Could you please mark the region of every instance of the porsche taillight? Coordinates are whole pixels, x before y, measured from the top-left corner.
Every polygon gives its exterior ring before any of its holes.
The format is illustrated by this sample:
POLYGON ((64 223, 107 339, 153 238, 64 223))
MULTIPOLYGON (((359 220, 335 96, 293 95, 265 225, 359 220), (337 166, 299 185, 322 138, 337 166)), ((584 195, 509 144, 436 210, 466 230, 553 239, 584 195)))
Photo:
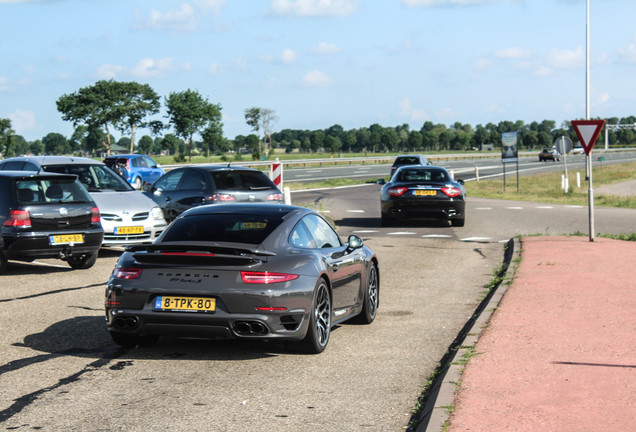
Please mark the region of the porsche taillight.
POLYGON ((10 210, 8 217, 3 223, 4 226, 16 227, 31 228, 30 212, 23 210, 10 210))
POLYGON ((122 267, 118 267, 113 270, 113 276, 120 279, 128 279, 126 280, 135 279, 140 275, 142 269, 134 267, 132 268, 122 267))
POLYGON ((241 271, 241 277, 244 283, 257 284, 266 284, 282 282, 290 281, 298 278, 300 276, 296 274, 279 273, 267 272, 261 272, 241 271))

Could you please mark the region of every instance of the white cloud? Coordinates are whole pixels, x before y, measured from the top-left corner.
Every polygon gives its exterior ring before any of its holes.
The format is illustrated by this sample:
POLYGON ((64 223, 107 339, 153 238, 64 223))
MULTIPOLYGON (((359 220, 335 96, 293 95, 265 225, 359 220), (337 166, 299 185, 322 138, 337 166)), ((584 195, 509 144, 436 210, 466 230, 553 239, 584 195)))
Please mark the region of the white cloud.
POLYGON ((625 46, 618 49, 620 61, 627 64, 636 64, 636 36, 634 36, 633 40, 625 46))
POLYGON ((399 110, 399 114, 401 117, 405 117, 414 122, 423 122, 429 120, 429 116, 426 114, 424 110, 414 108, 409 98, 404 98, 398 102, 399 110))
POLYGON ((209 65, 208 69, 208 73, 215 75, 219 73, 220 73, 220 65, 217 63, 213 63, 209 65))
POLYGON ((568 50, 554 49, 550 51, 547 57, 547 64, 553 68, 558 69, 568 69, 581 67, 585 61, 585 55, 584 51, 580 46, 574 50, 568 50))
POLYGON ((532 57, 532 52, 529 50, 523 50, 518 47, 512 47, 505 49, 495 51, 494 56, 498 58, 507 59, 526 59, 532 57))
POLYGON ((315 46, 310 49, 310 53, 318 55, 322 55, 333 54, 340 52, 341 50, 339 46, 335 44, 325 42, 321 42, 316 46, 315 46))
POLYGON ((554 74, 553 70, 549 68, 546 66, 542 66, 535 70, 534 75, 539 76, 544 76, 542 77, 550 76, 554 74))
POLYGON ((331 81, 329 77, 325 73, 318 70, 314 70, 305 74, 302 79, 303 85, 307 87, 326 87, 330 85, 331 81))
POLYGON ((141 59, 137 64, 130 68, 121 65, 105 64, 98 67, 96 74, 98 78, 107 79, 114 79, 123 75, 129 75, 138 78, 146 78, 158 76, 165 72, 190 70, 191 66, 188 62, 178 66, 174 66, 174 59, 170 57, 158 58, 160 59, 147 58, 141 59))
POLYGON ((193 31, 197 29, 198 15, 194 7, 188 3, 181 4, 179 9, 163 12, 156 10, 151 10, 148 18, 145 24, 147 28, 176 32, 189 31, 193 31))
POLYGON ((11 121, 12 127, 17 133, 21 133, 30 130, 35 129, 36 125, 35 115, 33 111, 23 111, 18 109, 13 113, 9 114, 8 117, 11 121))
POLYGON ((432 7, 457 6, 472 6, 488 4, 497 3, 502 0, 402 0, 403 4, 408 7, 425 7, 423 8, 432 7))
POLYGON ((310 17, 323 16, 340 17, 349 15, 355 11, 357 6, 357 0, 273 0, 271 3, 271 9, 274 14, 278 15, 291 16, 310 17))
POLYGON ((290 64, 296 61, 297 57, 297 53, 290 49, 285 49, 279 56, 280 61, 284 64, 290 64))
POLYGON ((598 96, 596 103, 596 104, 601 105, 607 104, 608 103, 610 99, 610 95, 607 93, 603 93, 599 95, 598 96))
POLYGON ((226 4, 226 0, 195 0, 195 2, 200 9, 205 10, 212 10, 216 15, 220 15, 222 7, 226 4))
POLYGON ((492 63, 493 62, 489 59, 482 58, 475 60, 474 67, 477 69, 485 69, 489 67, 492 63))

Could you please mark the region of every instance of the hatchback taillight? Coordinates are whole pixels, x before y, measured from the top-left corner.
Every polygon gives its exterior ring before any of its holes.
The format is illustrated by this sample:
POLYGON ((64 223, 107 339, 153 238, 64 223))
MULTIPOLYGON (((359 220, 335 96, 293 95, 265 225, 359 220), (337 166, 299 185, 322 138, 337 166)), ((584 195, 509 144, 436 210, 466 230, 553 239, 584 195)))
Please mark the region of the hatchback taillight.
POLYGON ((113 276, 120 279, 135 279, 139 276, 141 272, 141 268, 126 268, 123 267, 119 268, 115 268, 113 271, 113 276))
POLYGON ((30 212, 23 210, 10 210, 8 217, 3 223, 4 226, 18 227, 31 228, 30 212))
POLYGON ((271 194, 267 196, 266 200, 269 201, 283 201, 284 198, 282 194, 271 194))
MULTIPOLYGON (((223 201, 221 202, 235 201, 235 197, 229 194, 217 194, 215 193, 210 196, 209 200, 212 201, 223 201)), ((206 200, 208 200, 207 198, 206 196, 206 200)))
POLYGON ((241 271, 241 277, 244 283, 261 284, 267 284, 280 282, 284 282, 296 279, 300 276, 296 274, 277 273, 267 272, 259 272, 241 271))
POLYGON ((388 194, 394 196, 400 196, 405 193, 408 189, 407 187, 392 187, 394 188, 389 188, 387 191, 388 194))
POLYGON ((91 223, 101 223, 100 211, 99 210, 97 207, 93 207, 91 211, 91 223))
POLYGON ((449 197, 456 197, 460 195, 461 195, 462 191, 460 189, 453 187, 443 187, 442 186, 441 191, 449 197))

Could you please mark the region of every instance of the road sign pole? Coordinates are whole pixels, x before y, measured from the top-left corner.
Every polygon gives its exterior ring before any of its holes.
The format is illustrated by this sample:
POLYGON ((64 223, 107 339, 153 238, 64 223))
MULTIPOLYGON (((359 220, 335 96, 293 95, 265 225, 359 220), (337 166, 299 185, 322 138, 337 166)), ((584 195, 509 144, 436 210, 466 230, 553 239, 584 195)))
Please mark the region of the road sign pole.
POLYGON ((588 200, 589 206, 589 241, 593 242, 595 237, 594 232, 595 232, 594 223, 594 201, 593 186, 592 163, 591 151, 590 154, 586 156, 588 160, 587 162, 589 166, 588 200))

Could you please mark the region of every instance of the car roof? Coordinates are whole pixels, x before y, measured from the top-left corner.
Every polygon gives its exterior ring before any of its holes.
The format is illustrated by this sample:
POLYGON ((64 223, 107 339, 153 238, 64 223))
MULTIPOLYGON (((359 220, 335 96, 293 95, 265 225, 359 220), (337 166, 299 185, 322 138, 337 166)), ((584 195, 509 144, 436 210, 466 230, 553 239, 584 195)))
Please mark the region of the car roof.
POLYGON ((181 215, 220 214, 238 214, 271 217, 280 217, 295 211, 306 213, 314 213, 316 212, 308 208, 297 206, 282 204, 256 203, 251 203, 247 204, 238 204, 208 205, 190 208, 181 215))
POLYGON ((191 168, 203 170, 211 172, 226 171, 230 172, 233 171, 246 171, 264 173, 258 169, 247 167, 239 166, 217 165, 197 165, 193 166, 183 166, 176 169, 182 169, 191 168))
POLYGON ((2 170, 0 173, 0 177, 14 178, 21 179, 46 178, 57 178, 64 179, 62 178, 76 179, 78 176, 71 174, 63 174, 47 172, 24 171, 6 170, 2 170))
POLYGON ((20 156, 5 159, 1 161, 3 163, 9 161, 26 161, 34 163, 37 165, 64 165, 83 164, 104 165, 102 162, 89 158, 70 156, 20 156))

